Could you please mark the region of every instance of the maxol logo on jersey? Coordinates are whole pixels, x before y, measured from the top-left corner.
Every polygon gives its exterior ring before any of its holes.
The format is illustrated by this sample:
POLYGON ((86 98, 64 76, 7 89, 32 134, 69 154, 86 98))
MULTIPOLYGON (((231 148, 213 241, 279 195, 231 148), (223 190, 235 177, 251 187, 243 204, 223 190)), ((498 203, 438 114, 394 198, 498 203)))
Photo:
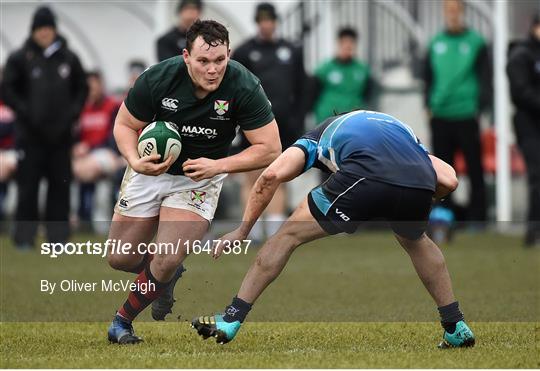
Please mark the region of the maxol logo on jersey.
POLYGON ((209 139, 213 139, 217 137, 218 135, 217 129, 208 128, 197 126, 182 125, 180 135, 188 137, 205 136, 209 139))

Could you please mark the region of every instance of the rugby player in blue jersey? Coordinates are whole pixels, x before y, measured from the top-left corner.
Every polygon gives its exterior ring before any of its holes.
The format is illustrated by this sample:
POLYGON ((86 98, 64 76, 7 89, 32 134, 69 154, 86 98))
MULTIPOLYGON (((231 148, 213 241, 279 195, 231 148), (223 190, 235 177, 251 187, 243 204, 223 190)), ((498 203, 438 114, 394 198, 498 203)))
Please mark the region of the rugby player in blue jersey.
POLYGON ((437 305, 444 330, 443 339, 439 347, 455 347, 474 346, 474 335, 465 322, 453 293, 451 281, 442 253, 435 243, 426 236, 425 231, 433 199, 444 197, 457 187, 457 178, 452 167, 436 157, 430 155, 409 127, 390 115, 368 111, 355 111, 330 118, 298 140, 275 160, 263 173, 252 188, 241 225, 234 231, 222 237, 222 243, 215 247, 214 258, 219 257, 224 247, 235 241, 245 239, 280 184, 291 180, 313 167, 333 173, 327 181, 312 190, 277 233, 264 244, 246 275, 238 293, 222 315, 198 317, 191 323, 203 338, 214 336, 219 343, 226 343, 234 338, 256 299, 280 273, 294 250, 306 242, 342 232, 353 233, 361 223, 374 219, 384 219, 388 221, 398 241, 409 255, 420 278, 437 305))

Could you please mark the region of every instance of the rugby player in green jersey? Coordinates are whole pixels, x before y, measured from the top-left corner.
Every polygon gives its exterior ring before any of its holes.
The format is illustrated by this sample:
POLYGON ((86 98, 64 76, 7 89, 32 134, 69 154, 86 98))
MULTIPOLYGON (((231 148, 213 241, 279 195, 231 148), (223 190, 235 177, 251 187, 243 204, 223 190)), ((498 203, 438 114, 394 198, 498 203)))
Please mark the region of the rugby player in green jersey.
POLYGON ((186 248, 175 251, 160 251, 153 255, 140 253, 138 247, 154 238, 157 244, 173 243, 176 247, 179 241, 200 241, 207 231, 215 211, 223 180, 227 173, 236 173, 266 167, 282 152, 277 125, 268 100, 258 79, 240 64, 229 59, 229 38, 227 29, 216 21, 199 20, 187 31, 187 44, 181 55, 166 60, 153 66, 141 74, 122 105, 115 121, 114 134, 119 150, 129 163, 122 184, 108 239, 122 240, 122 244, 130 243, 132 247, 128 254, 115 251, 108 255, 109 263, 114 269, 136 273, 136 283, 153 283, 155 288, 144 293, 139 290, 130 292, 126 301, 118 310, 108 332, 110 342, 124 344, 141 342, 141 338, 134 334, 132 322, 137 315, 152 303, 152 318, 162 321, 172 308, 174 285, 184 270, 182 264, 186 256, 186 248), (137 149, 138 132, 150 122, 159 120, 175 123, 182 138, 182 151, 177 161, 173 162, 171 157, 160 163, 159 154, 140 158, 137 149), (228 156, 229 148, 239 126, 252 145, 235 156, 228 156))

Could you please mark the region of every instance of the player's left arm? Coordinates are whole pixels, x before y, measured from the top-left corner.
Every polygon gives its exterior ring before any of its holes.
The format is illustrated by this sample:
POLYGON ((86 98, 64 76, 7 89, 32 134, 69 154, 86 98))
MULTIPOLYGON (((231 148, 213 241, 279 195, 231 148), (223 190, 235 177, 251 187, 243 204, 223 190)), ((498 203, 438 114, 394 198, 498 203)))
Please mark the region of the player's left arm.
POLYGON ((443 198, 452 192, 457 188, 459 183, 457 178, 456 173, 452 166, 440 159, 430 154, 429 157, 435 170, 437 176, 437 180, 436 191, 434 196, 437 200, 443 198))
POLYGON ((413 135, 417 143, 428 156, 431 162, 436 174, 436 187, 434 196, 433 196, 436 201, 445 197, 456 189, 457 189, 459 183, 454 168, 450 165, 437 157, 431 154, 421 142, 419 138, 415 136, 411 129, 409 128, 411 135, 413 135))
POLYGON ((246 130, 244 133, 247 139, 251 144, 248 148, 235 155, 215 160, 206 158, 190 159, 183 163, 183 170, 186 175, 195 181, 211 178, 219 174, 226 173, 236 173, 249 171, 265 167, 278 157, 281 152, 281 145, 279 137, 279 132, 275 118, 270 123, 254 130, 246 130))
MULTIPOLYGON (((255 223, 266 208, 273 197, 280 184, 290 181, 300 175, 304 170, 306 162, 306 155, 302 149, 293 146, 289 148, 278 157, 269 167, 265 169, 252 188, 250 192, 241 225, 234 231, 227 234, 221 238, 221 241, 240 241, 245 239, 249 234, 255 223)), ((221 242, 214 251, 214 258, 220 257, 224 244, 221 242)))
POLYGON ((274 118, 269 124, 256 129, 243 131, 244 135, 251 145, 241 152, 233 156, 227 157, 220 160, 226 173, 235 173, 248 171, 262 168, 267 166, 280 155, 282 150, 277 123, 274 118))

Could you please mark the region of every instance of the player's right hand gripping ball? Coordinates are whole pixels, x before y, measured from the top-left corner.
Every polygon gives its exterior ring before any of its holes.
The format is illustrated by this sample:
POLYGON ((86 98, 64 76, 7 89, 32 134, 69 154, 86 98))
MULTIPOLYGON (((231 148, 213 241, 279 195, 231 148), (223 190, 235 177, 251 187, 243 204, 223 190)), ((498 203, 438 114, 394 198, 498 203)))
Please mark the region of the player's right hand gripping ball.
POLYGON ((138 139, 138 152, 140 157, 158 154, 162 156, 159 162, 164 161, 171 155, 176 162, 181 152, 182 145, 181 142, 181 137, 175 124, 171 122, 159 121, 151 123, 143 129, 138 139))

